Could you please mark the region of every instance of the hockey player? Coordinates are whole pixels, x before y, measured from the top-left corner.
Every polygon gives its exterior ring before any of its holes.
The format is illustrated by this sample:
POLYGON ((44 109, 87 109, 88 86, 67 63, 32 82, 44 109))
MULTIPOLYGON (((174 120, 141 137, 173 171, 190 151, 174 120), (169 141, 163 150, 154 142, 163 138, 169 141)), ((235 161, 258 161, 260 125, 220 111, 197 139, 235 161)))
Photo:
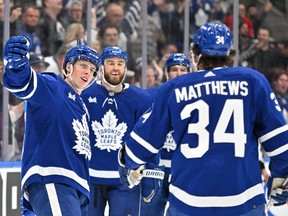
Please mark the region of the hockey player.
POLYGON ((109 215, 138 215, 140 210, 140 190, 139 185, 131 190, 123 186, 120 180, 118 160, 118 152, 137 121, 151 105, 151 100, 149 95, 145 90, 123 82, 126 76, 128 56, 121 48, 113 46, 108 46, 102 52, 101 57, 102 65, 100 82, 93 84, 82 93, 82 98, 88 109, 91 117, 90 134, 92 157, 90 165, 91 189, 91 201, 89 205, 89 215, 97 216, 104 215, 105 208, 109 203, 109 215))
POLYGON ((174 53, 169 56, 165 64, 165 68, 166 72, 167 80, 170 80, 184 74, 190 73, 191 63, 187 55, 182 53, 174 53))
MULTIPOLYGON (((143 202, 141 206, 147 209, 147 210, 143 212, 143 216, 157 215, 158 216, 164 215, 165 208, 167 200, 169 193, 169 184, 171 180, 171 159, 176 148, 176 144, 174 140, 172 135, 174 131, 170 131, 167 135, 164 146, 160 152, 161 157, 160 160, 160 165, 165 167, 165 177, 163 183, 162 191, 161 196, 156 202, 152 203, 147 203, 143 202)), ((187 55, 182 53, 172 53, 167 59, 165 65, 165 73, 168 81, 170 80, 184 74, 190 73, 191 64, 189 59, 187 55)), ((148 88, 147 90, 153 98, 160 87, 154 88, 148 88)))
POLYGON ((270 158, 271 178, 274 186, 271 194, 275 195, 274 199, 277 204, 283 204, 288 201, 287 188, 280 186, 288 175, 288 127, 282 115, 281 110, 266 78, 260 73, 252 69, 241 67, 225 67, 230 65, 235 52, 231 47, 232 41, 231 31, 223 24, 217 24, 207 23, 195 33, 193 50, 196 55, 201 55, 198 64, 198 72, 180 76, 162 85, 156 97, 153 109, 138 122, 126 142, 124 154, 120 159, 125 159, 126 166, 131 171, 126 175, 131 185, 136 185, 141 177, 140 167, 162 148, 167 132, 174 130, 173 137, 177 145, 171 164, 172 181, 169 187, 169 201, 170 205, 167 211, 167 216, 178 215, 182 216, 191 215, 204 216, 211 215, 216 216, 247 215, 265 215, 265 198, 259 170, 258 153, 258 139, 270 158), (282 195, 274 194, 277 189, 282 190, 282 195))
POLYGON ((88 125, 89 117, 86 107, 79 95, 94 79, 101 62, 99 54, 97 52, 85 45, 76 46, 70 50, 67 54, 63 64, 63 68, 65 76, 64 80, 59 76, 52 73, 37 73, 29 66, 29 42, 24 36, 13 36, 6 42, 4 55, 5 63, 5 72, 3 76, 4 85, 7 89, 18 97, 27 101, 26 119, 24 149, 23 150, 21 174, 21 184, 25 199, 24 203, 24 207, 34 211, 37 216, 57 215, 82 216, 87 216, 89 195, 89 161, 91 158, 91 154, 88 125))

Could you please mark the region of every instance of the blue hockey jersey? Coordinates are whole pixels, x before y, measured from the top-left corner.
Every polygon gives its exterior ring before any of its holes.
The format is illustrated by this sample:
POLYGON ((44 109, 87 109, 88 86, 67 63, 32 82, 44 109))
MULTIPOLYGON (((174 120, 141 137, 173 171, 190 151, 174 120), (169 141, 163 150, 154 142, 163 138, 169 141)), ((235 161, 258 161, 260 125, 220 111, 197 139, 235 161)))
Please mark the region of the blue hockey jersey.
POLYGON ((151 99, 146 91, 140 88, 125 83, 121 92, 117 93, 109 92, 105 87, 98 83, 94 83, 88 88, 82 92, 81 96, 89 111, 91 120, 90 135, 92 153, 92 157, 90 165, 90 171, 91 183, 95 184, 110 185, 120 185, 120 178, 118 168, 119 168, 118 159, 118 151, 122 146, 136 123, 142 115, 151 105, 151 99))
POLYGON ((131 170, 150 160, 163 147, 167 132, 174 130, 173 137, 177 145, 171 164, 172 182, 170 186, 169 202, 177 209, 189 215, 205 216, 209 215, 222 216, 241 215, 266 202, 262 184, 258 158, 258 141, 260 141, 271 160, 270 164, 272 177, 288 177, 288 126, 285 122, 278 103, 265 77, 256 71, 248 68, 236 67, 232 68, 218 68, 180 76, 162 85, 157 93, 153 108, 136 125, 126 143, 126 164, 131 170))
POLYGON ((4 85, 7 89, 18 97, 27 101, 24 144, 22 159, 21 181, 22 191, 25 192, 25 187, 35 182, 44 183, 61 183, 72 186, 89 198, 89 161, 91 158, 91 151, 89 137, 88 112, 82 100, 72 87, 61 78, 53 73, 38 73, 28 67, 27 66, 26 70, 16 73, 6 68, 3 78, 4 85))
MULTIPOLYGON (((167 176, 167 180, 169 179, 168 175, 169 176, 171 172, 171 159, 173 156, 177 146, 177 144, 176 144, 172 134, 173 134, 174 131, 170 131, 167 135, 163 146, 160 152, 160 160, 159 165, 164 166, 165 166, 165 175, 167 176)), ((151 87, 153 88, 148 88, 147 90, 151 96, 154 101, 156 96, 159 87, 151 87)))

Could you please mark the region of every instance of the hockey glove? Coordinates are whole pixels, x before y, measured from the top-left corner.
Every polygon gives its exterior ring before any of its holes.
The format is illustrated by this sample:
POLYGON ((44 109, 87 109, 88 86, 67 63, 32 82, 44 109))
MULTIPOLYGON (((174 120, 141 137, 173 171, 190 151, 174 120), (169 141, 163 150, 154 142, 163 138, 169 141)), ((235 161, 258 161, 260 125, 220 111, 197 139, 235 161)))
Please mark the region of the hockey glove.
POLYGON ((276 178, 272 180, 272 184, 271 191, 269 198, 269 202, 267 205, 268 209, 269 208, 272 206, 280 206, 285 204, 288 203, 288 176, 286 179, 280 178, 276 178))
POLYGON ((143 171, 143 178, 141 182, 141 191, 144 202, 151 202, 155 201, 159 198, 161 197, 163 182, 164 177, 165 173, 164 172, 164 166, 159 166, 155 164, 151 163, 148 163, 143 171))
POLYGON ((125 167, 125 160, 124 155, 125 151, 125 147, 119 149, 118 154, 119 172, 120 176, 120 180, 124 187, 124 188, 128 189, 132 189, 135 186, 139 184, 143 176, 142 171, 144 169, 144 165, 139 166, 136 170, 132 170, 125 167))
POLYGON ((23 36, 13 36, 6 42, 4 50, 4 65, 8 68, 16 72, 22 71, 25 66, 29 64, 29 57, 30 44, 29 40, 27 38, 23 36))

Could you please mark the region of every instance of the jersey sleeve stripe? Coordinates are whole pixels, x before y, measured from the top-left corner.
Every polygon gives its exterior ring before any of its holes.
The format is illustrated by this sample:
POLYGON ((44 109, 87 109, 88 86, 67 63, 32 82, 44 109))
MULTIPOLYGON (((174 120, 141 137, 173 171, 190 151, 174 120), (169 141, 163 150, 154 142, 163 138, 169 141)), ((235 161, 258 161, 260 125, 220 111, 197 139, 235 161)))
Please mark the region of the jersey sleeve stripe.
POLYGON ((155 148, 149 143, 147 142, 139 136, 133 131, 132 131, 130 135, 131 135, 132 138, 146 149, 151 152, 151 153, 156 154, 160 151, 159 150, 155 148))
POLYGON ((31 79, 32 76, 35 80, 36 76, 36 72, 32 69, 31 70, 31 74, 29 82, 22 88, 18 89, 15 89, 7 88, 11 93, 15 93, 20 92, 27 90, 28 87, 30 83, 31 79))
MULTIPOLYGON (((32 97, 36 90, 37 86, 37 77, 36 73, 32 68, 31 71, 31 75, 33 76, 31 76, 33 80, 33 90, 27 95, 23 97, 17 96, 18 97, 21 99, 25 100, 26 99, 32 97)), ((6 88, 12 93, 18 93, 26 91, 29 86, 31 83, 31 77, 29 81, 23 88, 19 89, 14 89, 6 88)))
POLYGON ((168 190, 179 200, 190 206, 201 207, 231 207, 238 206, 246 202, 252 198, 256 196, 264 193, 264 191, 263 187, 261 183, 258 184, 253 186, 249 188, 241 193, 236 195, 226 196, 195 196, 188 193, 175 186, 171 183, 168 190))
POLYGON ((286 151, 288 151, 288 144, 284 144, 286 145, 279 147, 281 148, 278 148, 275 150, 271 152, 266 152, 266 154, 270 157, 272 157, 280 154, 286 151))
POLYGON ((286 125, 288 124, 284 125, 281 127, 277 128, 274 130, 264 135, 259 138, 259 141, 262 143, 274 137, 283 132, 288 130, 288 125, 286 125))
POLYGON ((133 152, 129 149, 127 145, 125 146, 125 150, 127 154, 135 163, 140 164, 145 164, 145 161, 143 161, 133 154, 133 152))

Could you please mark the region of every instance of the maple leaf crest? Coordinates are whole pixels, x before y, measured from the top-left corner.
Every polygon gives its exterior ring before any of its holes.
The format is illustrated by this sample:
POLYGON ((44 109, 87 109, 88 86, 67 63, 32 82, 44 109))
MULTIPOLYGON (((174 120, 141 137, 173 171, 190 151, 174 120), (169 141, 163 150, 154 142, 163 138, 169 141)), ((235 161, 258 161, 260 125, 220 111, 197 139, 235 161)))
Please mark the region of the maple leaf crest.
POLYGON ((173 151, 175 151, 177 146, 177 145, 174 140, 172 134, 174 131, 170 131, 167 135, 166 138, 163 148, 167 150, 168 152, 173 151))
POLYGON ((120 148, 122 147, 123 140, 122 139, 125 134, 127 130, 127 124, 125 123, 121 123, 117 125, 118 120, 115 114, 110 110, 103 116, 102 121, 102 125, 101 123, 96 121, 92 121, 92 128, 96 137, 95 142, 96 142, 94 146, 99 148, 101 150, 107 150, 109 153, 111 150, 115 151, 120 148))
POLYGON ((77 138, 75 141, 76 145, 72 147, 74 148, 72 149, 76 149, 76 151, 80 154, 85 155, 85 158, 89 160, 91 159, 91 150, 89 136, 89 130, 86 115, 85 113, 82 117, 81 123, 78 119, 73 119, 72 125, 75 132, 75 134, 77 138))

